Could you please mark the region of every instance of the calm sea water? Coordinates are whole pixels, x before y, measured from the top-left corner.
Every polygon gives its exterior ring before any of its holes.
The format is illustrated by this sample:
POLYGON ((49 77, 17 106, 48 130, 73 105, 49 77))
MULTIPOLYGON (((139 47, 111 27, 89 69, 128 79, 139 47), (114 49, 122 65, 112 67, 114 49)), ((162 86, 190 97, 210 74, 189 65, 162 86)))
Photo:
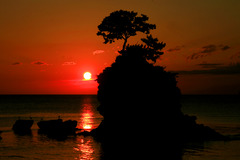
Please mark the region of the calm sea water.
MULTIPOLYGON (((96 109, 99 104, 96 96, 75 96, 71 95, 67 96, 55 96, 0 96, 0 130, 4 132, 1 134, 2 140, 0 140, 0 159, 8 160, 9 159, 38 159, 44 160, 48 159, 57 160, 71 160, 75 159, 80 160, 89 159, 99 160, 102 153, 101 144, 93 139, 91 136, 86 137, 82 136, 71 136, 67 139, 63 141, 59 141, 51 139, 44 135, 38 134, 37 122, 42 119, 46 120, 55 119, 59 116, 64 120, 72 119, 78 121, 78 128, 81 129, 90 130, 95 128, 100 124, 102 117, 97 111, 96 109), (19 117, 23 119, 29 119, 30 116, 35 122, 32 128, 32 134, 23 136, 14 134, 11 128, 14 123, 19 117)), ((190 115, 194 115, 198 117, 198 123, 202 123, 211 127, 221 133, 227 135, 240 135, 240 96, 183 96, 182 100, 183 112, 190 115)), ((226 142, 222 141, 213 141, 201 143, 189 143, 184 146, 182 160, 221 160, 225 159, 232 160, 240 159, 240 141, 235 140, 226 142)))
POLYGON ((0 128, 3 132, 1 135, 3 140, 0 140, 0 159, 7 160, 22 159, 33 160, 31 159, 42 160, 73 160, 77 159, 81 160, 88 159, 86 160, 94 159, 99 160, 102 153, 100 144, 91 137, 77 136, 73 136, 63 141, 58 141, 47 137, 46 135, 38 134, 38 129, 37 122, 42 119, 46 120, 57 119, 59 115, 64 120, 78 120, 78 129, 84 129, 88 131, 97 127, 102 122, 102 116, 97 111, 98 102, 96 96, 55 96, 32 96, 0 96, 0 128), (28 119, 31 117, 35 121, 32 127, 32 134, 25 136, 14 134, 11 128, 14 123, 19 117, 22 119, 28 119))

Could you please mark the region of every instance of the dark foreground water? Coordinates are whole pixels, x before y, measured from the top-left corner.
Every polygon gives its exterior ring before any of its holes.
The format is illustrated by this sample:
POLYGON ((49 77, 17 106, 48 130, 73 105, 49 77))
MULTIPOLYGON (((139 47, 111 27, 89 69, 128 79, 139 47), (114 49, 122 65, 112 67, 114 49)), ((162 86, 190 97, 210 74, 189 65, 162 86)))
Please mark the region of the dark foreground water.
MULTIPOLYGON (((96 141, 90 136, 86 137, 82 136, 69 136, 66 140, 60 141, 49 138, 46 136, 38 133, 38 128, 36 124, 39 120, 44 119, 44 120, 55 119, 59 116, 64 120, 72 119, 78 121, 78 128, 90 131, 98 126, 102 119, 102 116, 98 113, 96 109, 99 104, 96 96, 72 96, 0 96, 0 130, 4 132, 1 134, 2 140, 0 140, 0 159, 6 160, 11 159, 18 159, 65 160, 98 160, 103 153, 100 143, 96 141), (29 119, 30 116, 35 122, 32 128, 32 134, 23 136, 15 134, 11 129, 12 126, 19 117, 23 119, 29 119)), ((194 115, 198 117, 198 123, 202 123, 209 126, 223 134, 235 136, 240 135, 240 96, 183 96, 182 100, 183 112, 190 115, 194 115)), ((210 141, 202 143, 189 143, 184 146, 182 160, 225 160, 223 159, 233 160, 240 159, 240 141, 236 140, 232 141, 210 141)))

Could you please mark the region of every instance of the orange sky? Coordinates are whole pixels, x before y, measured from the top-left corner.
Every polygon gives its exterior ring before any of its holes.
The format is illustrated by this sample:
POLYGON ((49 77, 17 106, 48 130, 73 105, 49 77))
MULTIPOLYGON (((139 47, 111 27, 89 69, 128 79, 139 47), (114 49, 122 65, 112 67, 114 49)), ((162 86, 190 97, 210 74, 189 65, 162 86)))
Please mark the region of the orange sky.
MULTIPOLYGON (((164 50, 165 54, 158 60, 157 64, 166 66, 167 70, 180 72, 178 80, 183 94, 235 94, 240 92, 240 23, 239 19, 240 15, 240 1, 236 0, 205 0, 201 1, 183 0, 154 0, 150 1, 142 0, 120 0, 110 1, 104 0, 100 1, 94 0, 89 1, 71 0, 0 0, 0 94, 97 94, 97 83, 94 81, 82 81, 82 76, 85 71, 90 71, 94 78, 98 74, 106 67, 111 65, 117 55, 117 51, 123 42, 120 41, 114 44, 104 46, 102 37, 97 37, 97 27, 101 22, 105 16, 107 16, 113 11, 121 9, 132 10, 145 14, 149 16, 149 22, 157 25, 157 29, 152 32, 160 41, 164 41, 167 45, 164 50)), ((140 42, 140 37, 144 35, 139 34, 139 36, 129 38, 129 43, 133 44, 140 42)))

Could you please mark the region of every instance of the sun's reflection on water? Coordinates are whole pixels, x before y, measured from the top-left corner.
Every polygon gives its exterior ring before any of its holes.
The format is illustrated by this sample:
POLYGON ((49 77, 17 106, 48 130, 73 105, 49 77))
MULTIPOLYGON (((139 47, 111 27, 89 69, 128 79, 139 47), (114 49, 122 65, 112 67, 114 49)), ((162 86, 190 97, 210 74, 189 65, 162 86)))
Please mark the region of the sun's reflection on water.
POLYGON ((100 145, 95 141, 94 141, 93 137, 89 136, 87 137, 81 136, 77 141, 77 143, 75 147, 73 147, 75 153, 77 153, 75 159, 80 160, 95 160, 99 159, 100 155, 100 149, 101 151, 100 145))
POLYGON ((93 113, 92 113, 88 110, 86 110, 86 113, 82 113, 82 128, 85 130, 90 131, 91 130, 93 126, 92 127, 93 119, 93 115, 92 117, 93 113))
MULTIPOLYGON (((95 141, 93 137, 91 136, 89 136, 85 137, 81 135, 76 139, 76 143, 73 148, 74 153, 75 157, 76 160, 96 160, 100 159, 101 155, 101 145, 99 142, 95 141)), ((79 113, 80 115, 77 128, 82 129, 89 132, 94 129, 98 127, 98 126, 102 120, 102 118, 96 110, 96 106, 93 106, 91 100, 86 98, 82 104, 81 105, 81 109, 79 113)))
POLYGON ((94 119, 93 121, 94 117, 93 106, 92 107, 91 103, 86 103, 82 105, 84 106, 83 107, 82 110, 80 114, 80 122, 78 128, 82 129, 86 131, 92 131, 90 130, 94 129, 94 119))

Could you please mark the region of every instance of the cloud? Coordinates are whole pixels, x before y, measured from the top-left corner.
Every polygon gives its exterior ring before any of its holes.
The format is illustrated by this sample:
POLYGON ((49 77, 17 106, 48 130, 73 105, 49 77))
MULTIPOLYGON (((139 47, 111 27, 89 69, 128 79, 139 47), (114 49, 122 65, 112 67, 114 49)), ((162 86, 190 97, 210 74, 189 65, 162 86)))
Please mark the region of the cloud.
POLYGON ((208 46, 203 46, 202 49, 203 50, 199 53, 208 53, 206 54, 211 53, 217 50, 217 46, 215 45, 206 45, 208 46))
POLYGON ((176 46, 176 47, 168 49, 167 51, 170 52, 174 52, 179 51, 185 46, 176 46))
POLYGON ((206 45, 208 46, 204 46, 200 49, 201 50, 197 52, 192 54, 193 55, 188 56, 187 59, 187 60, 191 60, 205 57, 209 55, 217 50, 217 46, 215 45, 206 45))
POLYGON ((46 63, 47 62, 39 61, 35 61, 30 64, 37 65, 50 65, 46 63))
POLYGON ((24 63, 19 62, 15 62, 10 65, 22 65, 24 63))
POLYGON ((187 60, 191 60, 201 58, 204 56, 199 53, 193 53, 192 55, 188 56, 187 55, 187 60))
POLYGON ((197 64, 197 65, 202 67, 203 68, 215 68, 221 65, 224 65, 220 63, 200 63, 202 64, 197 64))
POLYGON ((65 66, 68 65, 76 65, 78 63, 72 62, 65 62, 61 65, 65 66))
POLYGON ((227 45, 221 45, 219 46, 222 51, 224 51, 229 49, 231 48, 227 45))
POLYGON ((229 49, 231 48, 227 45, 217 45, 211 44, 209 45, 203 46, 198 52, 194 53, 189 56, 187 56, 187 60, 192 60, 205 57, 210 55, 220 49, 222 51, 224 51, 229 49))
POLYGON ((223 66, 215 65, 215 68, 202 70, 198 70, 184 71, 174 71, 172 72, 176 72, 180 74, 204 74, 221 75, 225 75, 236 74, 240 74, 240 63, 234 63, 236 64, 232 64, 225 66, 223 66))
POLYGON ((93 56, 94 55, 100 54, 106 52, 103 50, 96 50, 93 52, 93 56))

